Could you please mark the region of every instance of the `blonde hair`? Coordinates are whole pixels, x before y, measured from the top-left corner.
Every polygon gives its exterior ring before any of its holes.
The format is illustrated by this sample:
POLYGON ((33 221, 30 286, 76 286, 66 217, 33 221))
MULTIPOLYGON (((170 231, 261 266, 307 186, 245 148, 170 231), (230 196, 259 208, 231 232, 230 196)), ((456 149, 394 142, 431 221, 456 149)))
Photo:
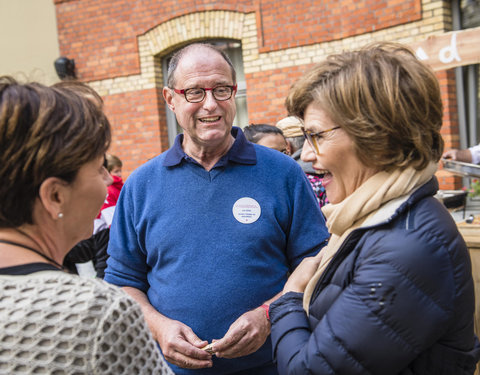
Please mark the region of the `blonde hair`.
POLYGON ((367 46, 359 50, 332 55, 314 67, 293 85, 286 100, 286 106, 289 113, 302 119, 308 106, 314 102, 339 126, 350 136, 354 143, 357 156, 365 165, 384 170, 411 166, 419 170, 425 168, 430 161, 438 161, 443 152, 443 140, 440 134, 443 114, 441 96, 438 82, 432 70, 417 59, 411 50, 399 43, 375 43, 367 46))

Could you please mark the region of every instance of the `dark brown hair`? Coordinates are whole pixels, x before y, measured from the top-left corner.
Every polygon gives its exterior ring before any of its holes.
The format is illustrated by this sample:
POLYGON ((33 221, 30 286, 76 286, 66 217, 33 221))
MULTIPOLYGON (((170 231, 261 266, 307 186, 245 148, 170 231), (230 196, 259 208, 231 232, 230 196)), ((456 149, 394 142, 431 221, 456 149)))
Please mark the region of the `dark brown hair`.
POLYGON ((247 140, 253 143, 258 143, 261 139, 270 134, 278 134, 284 136, 283 131, 279 128, 275 126, 268 124, 251 124, 243 128, 244 134, 247 140))
POLYGON ((32 223, 32 210, 42 182, 49 177, 58 177, 69 183, 73 182, 79 169, 85 164, 104 154, 108 148, 111 140, 111 128, 108 120, 103 112, 102 100, 94 90, 79 82, 71 82, 48 87, 38 83, 22 84, 10 77, 0 77, 0 182, 0 227, 16 227, 26 223, 32 223))

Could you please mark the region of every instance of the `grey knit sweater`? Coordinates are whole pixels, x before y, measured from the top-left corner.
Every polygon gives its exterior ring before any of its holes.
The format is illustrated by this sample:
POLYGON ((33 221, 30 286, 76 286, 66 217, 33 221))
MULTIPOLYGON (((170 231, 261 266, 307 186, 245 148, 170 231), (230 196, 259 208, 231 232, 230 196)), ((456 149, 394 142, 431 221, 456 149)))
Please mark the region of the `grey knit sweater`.
POLYGON ((145 323, 139 305, 120 289, 98 279, 89 279, 56 271, 44 271, 20 276, 0 275, 0 374, 126 374, 130 375, 145 374, 173 374, 163 359, 145 323))

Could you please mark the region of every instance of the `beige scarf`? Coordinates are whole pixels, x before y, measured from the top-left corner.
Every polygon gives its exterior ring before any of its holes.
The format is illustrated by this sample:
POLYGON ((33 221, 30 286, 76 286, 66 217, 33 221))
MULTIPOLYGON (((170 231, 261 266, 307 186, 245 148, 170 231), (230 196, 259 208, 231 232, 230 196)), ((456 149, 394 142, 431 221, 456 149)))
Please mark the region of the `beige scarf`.
POLYGON ((322 249, 318 255, 321 259, 318 269, 307 285, 304 293, 303 306, 307 313, 314 288, 327 266, 349 234, 355 229, 372 224, 381 220, 377 215, 386 209, 390 215, 418 188, 431 179, 437 168, 437 164, 431 162, 424 170, 418 171, 412 168, 408 168, 404 170, 398 170, 388 173, 384 171, 378 173, 371 177, 349 196, 339 203, 325 205, 322 210, 327 219, 326 223, 331 236, 328 245, 322 249))

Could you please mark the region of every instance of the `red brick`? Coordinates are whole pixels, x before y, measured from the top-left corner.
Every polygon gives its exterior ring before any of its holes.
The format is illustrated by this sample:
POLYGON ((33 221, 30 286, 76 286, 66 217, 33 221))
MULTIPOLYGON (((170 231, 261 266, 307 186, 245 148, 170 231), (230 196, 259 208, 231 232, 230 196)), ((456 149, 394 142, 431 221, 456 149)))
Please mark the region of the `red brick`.
MULTIPOLYGON (((87 82, 140 74, 137 38, 161 24, 174 18, 191 13, 212 10, 227 10, 246 13, 255 11, 260 52, 280 51, 286 48, 327 42, 408 23, 421 19, 421 0, 340 0, 336 1, 284 0, 207 0, 203 1, 185 0, 178 1, 136 0, 53 0, 56 6, 60 51, 62 55, 74 58, 79 79, 87 82)), ((167 149, 168 145, 165 106, 160 88, 125 93, 104 97, 106 110, 113 127, 113 143, 110 151, 118 155, 124 162, 126 177, 134 169, 153 156, 167 149)), ((311 67, 303 65, 269 71, 246 74, 248 106, 250 121, 274 123, 286 115, 284 100, 292 83, 311 67)), ((455 77, 453 71, 438 73, 444 107, 444 123, 442 129, 446 148, 458 147, 458 120, 455 90, 455 77)), ((453 186, 458 183, 458 179, 442 177, 441 186, 453 186)))

